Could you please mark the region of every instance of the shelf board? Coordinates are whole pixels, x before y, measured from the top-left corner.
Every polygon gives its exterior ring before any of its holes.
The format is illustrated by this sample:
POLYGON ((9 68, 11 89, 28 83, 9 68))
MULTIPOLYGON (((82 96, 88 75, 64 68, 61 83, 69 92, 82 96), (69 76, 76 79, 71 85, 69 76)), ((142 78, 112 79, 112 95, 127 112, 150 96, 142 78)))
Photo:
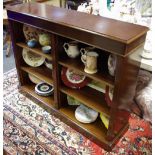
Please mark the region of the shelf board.
POLYGON ((85 72, 84 71, 84 65, 80 60, 76 59, 71 59, 67 58, 67 59, 60 60, 59 63, 60 64, 65 67, 76 70, 77 72, 81 73, 86 76, 94 80, 98 81, 102 83, 102 82, 106 83, 112 87, 114 87, 114 78, 112 77, 107 73, 103 73, 99 71, 97 73, 93 74, 89 74, 85 72))
POLYGON ((45 105, 51 108, 55 107, 54 106, 54 96, 53 95, 46 97, 38 95, 35 93, 35 84, 26 84, 28 85, 21 86, 20 89, 24 91, 33 97, 41 102, 45 105))
POLYGON ((53 85, 52 71, 46 67, 45 66, 42 66, 38 67, 21 67, 22 70, 26 72, 31 74, 42 81, 43 81, 51 85, 53 85))
POLYGON ((25 43, 19 42, 21 43, 16 43, 17 45, 21 47, 31 51, 46 58, 49 60, 52 60, 52 58, 51 54, 46 54, 42 52, 41 47, 39 48, 40 47, 36 48, 29 48, 25 43))
POLYGON ((86 130, 84 131, 92 135, 93 135, 92 137, 91 135, 91 140, 93 137, 93 136, 97 138, 98 139, 106 144, 108 144, 108 140, 107 142, 105 138, 106 136, 107 130, 99 117, 98 117, 96 121, 92 123, 87 123, 89 124, 79 122, 75 117, 75 112, 76 106, 69 106, 61 108, 58 110, 68 118, 66 119, 68 119, 76 124, 76 125, 84 130, 86 130))
POLYGON ((86 87, 76 90, 78 89, 73 89, 63 86, 60 87, 61 92, 62 92, 68 95, 73 97, 81 102, 85 105, 99 112, 101 112, 108 116, 110 115, 110 108, 108 107, 104 98, 104 94, 100 92, 95 90, 88 87, 86 87))

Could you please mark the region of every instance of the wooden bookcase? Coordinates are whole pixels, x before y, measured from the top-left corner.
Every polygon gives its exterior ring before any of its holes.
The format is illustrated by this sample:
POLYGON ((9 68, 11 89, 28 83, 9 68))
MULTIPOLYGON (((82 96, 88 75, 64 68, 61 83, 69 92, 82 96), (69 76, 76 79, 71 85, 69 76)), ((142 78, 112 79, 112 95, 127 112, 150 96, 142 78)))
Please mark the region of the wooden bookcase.
POLYGON ((127 106, 131 105, 135 91, 137 75, 139 70, 140 63, 135 61, 134 60, 132 54, 135 53, 137 48, 143 46, 148 28, 141 26, 110 19, 69 10, 37 3, 27 3, 13 6, 7 6, 7 11, 11 35, 13 48, 18 76, 20 84, 19 88, 27 93, 45 105, 51 110, 52 114, 59 118, 72 127, 102 147, 107 150, 111 150, 114 145, 125 131, 128 127, 128 112, 126 112, 121 117, 120 112, 124 112, 123 108, 127 110, 127 106), (73 69, 91 79, 101 82, 103 82, 114 88, 113 98, 111 107, 108 106, 102 93, 89 87, 85 87, 78 90, 66 87, 61 80, 61 66, 73 69), (63 48, 63 43, 73 40, 75 40, 79 42, 81 46, 94 46, 99 54, 99 59, 98 72, 94 74, 88 74, 84 72, 84 66, 80 60, 80 58, 74 59, 68 58, 63 48), (40 48, 29 48, 26 44, 23 32, 23 24, 27 24, 33 27, 44 30, 52 35, 52 54, 43 54, 40 48), (99 116, 94 123, 84 124, 77 121, 74 115, 75 107, 67 104, 67 95, 71 96, 99 112, 102 112, 108 116, 110 121, 108 129, 106 129, 99 116), (22 57, 22 48, 30 49, 33 52, 43 56, 53 62, 53 71, 50 70, 42 66, 35 68, 28 66, 24 61, 22 57), (48 83, 49 84, 54 85, 54 95, 49 97, 43 97, 36 94, 34 90, 35 85, 28 79, 28 73, 34 75, 39 79, 48 83), (117 58, 116 71, 115 78, 109 75, 107 67, 107 61, 110 53, 116 54, 117 58))

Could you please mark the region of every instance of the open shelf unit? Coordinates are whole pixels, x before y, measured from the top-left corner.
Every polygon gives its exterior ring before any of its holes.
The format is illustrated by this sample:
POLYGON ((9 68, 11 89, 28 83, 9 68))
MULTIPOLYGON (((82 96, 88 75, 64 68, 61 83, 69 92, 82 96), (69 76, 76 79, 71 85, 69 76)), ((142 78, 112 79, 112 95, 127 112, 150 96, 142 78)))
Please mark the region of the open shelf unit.
POLYGON ((24 4, 20 4, 16 7, 12 6, 7 6, 7 12, 10 26, 10 30, 12 38, 12 42, 16 65, 20 86, 18 87, 45 105, 50 109, 54 111, 54 115, 58 116, 63 121, 67 124, 76 129, 81 133, 102 147, 107 150, 111 150, 118 140, 128 127, 128 118, 122 117, 119 114, 120 108, 124 107, 125 111, 130 105, 134 96, 136 85, 137 76, 139 69, 140 63, 132 59, 132 55, 137 47, 143 46, 148 28, 141 26, 114 20, 97 16, 93 16, 88 14, 74 11, 36 3, 28 3, 24 4), (105 99, 105 94, 87 86, 79 89, 74 89, 66 86, 61 79, 61 71, 63 67, 65 67, 75 71, 87 77, 88 79, 103 83, 113 88, 113 94, 112 105, 109 107, 105 99), (98 71, 94 74, 89 74, 84 71, 84 65, 81 61, 80 57, 73 59, 68 57, 64 51, 63 44, 72 41, 77 41, 79 44, 79 48, 84 48, 90 46, 95 47, 95 51, 99 52, 98 65, 98 71), (23 31, 23 25, 25 24, 40 29, 47 33, 51 33, 51 40, 52 54, 46 54, 41 51, 41 46, 34 48, 29 48, 26 43, 23 31), (109 125, 107 129, 99 116, 95 122, 88 124, 80 123, 75 117, 75 110, 78 106, 72 106, 67 103, 67 95, 77 100, 100 113, 102 113, 109 118, 109 125), (38 67, 31 67, 24 62, 22 55, 22 49, 24 48, 49 60, 52 61, 53 70, 48 69, 44 64, 38 67), (42 81, 54 86, 54 94, 47 97, 40 96, 35 93, 35 85, 28 78, 28 74, 30 74, 42 81), (113 77, 108 73, 107 62, 110 54, 115 54, 117 58, 115 77, 113 77), (119 128, 117 128, 118 120, 124 120, 119 122, 119 128), (43 13, 41 8, 45 8, 43 13), (92 24, 88 24, 90 20, 92 24))

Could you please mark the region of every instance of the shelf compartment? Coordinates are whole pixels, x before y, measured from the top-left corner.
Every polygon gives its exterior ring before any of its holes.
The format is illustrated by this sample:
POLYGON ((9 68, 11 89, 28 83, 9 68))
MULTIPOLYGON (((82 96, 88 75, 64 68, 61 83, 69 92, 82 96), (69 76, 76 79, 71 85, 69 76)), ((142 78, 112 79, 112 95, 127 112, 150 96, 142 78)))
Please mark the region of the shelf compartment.
MULTIPOLYGON (((86 130, 84 131, 92 135, 98 139, 106 144, 108 144, 108 143, 105 138, 106 136, 107 130, 99 117, 98 117, 96 121, 92 123, 87 123, 89 124, 79 122, 75 117, 75 114, 76 106, 69 106, 61 108, 58 110, 68 118, 66 119, 68 119, 73 122, 78 126, 84 130, 86 130)), ((93 138, 91 135, 91 139, 93 138)))
POLYGON ((86 76, 92 79, 100 82, 103 83, 103 82, 107 84, 112 87, 114 87, 114 78, 112 77, 107 73, 103 73, 99 71, 97 73, 93 74, 89 74, 85 72, 84 71, 84 64, 78 59, 72 59, 66 58, 68 59, 61 60, 60 59, 59 64, 65 67, 76 70, 77 72, 81 73, 86 76))
POLYGON ((54 95, 48 96, 46 97, 38 95, 35 93, 35 84, 26 84, 28 85, 21 86, 20 89, 25 92, 27 93, 33 97, 41 102, 45 105, 51 108, 55 107, 54 106, 54 95))
POLYGON ((40 47, 36 48, 30 48, 24 43, 20 42, 15 44, 19 45, 17 46, 24 48, 33 52, 46 58, 49 60, 52 60, 52 58, 51 54, 46 54, 42 52, 41 47, 39 48, 40 47))
POLYGON ((26 72, 31 74, 36 77, 42 81, 43 81, 51 85, 53 85, 52 70, 51 70, 44 66, 36 67, 23 67, 25 66, 21 67, 22 70, 26 72))
POLYGON ((88 87, 86 87, 76 90, 78 89, 73 89, 63 86, 60 87, 61 92, 62 92, 72 97, 73 97, 81 102, 85 105, 99 112, 101 112, 105 114, 107 116, 111 115, 110 114, 110 108, 108 107, 104 98, 104 94, 100 92, 95 90, 88 87))

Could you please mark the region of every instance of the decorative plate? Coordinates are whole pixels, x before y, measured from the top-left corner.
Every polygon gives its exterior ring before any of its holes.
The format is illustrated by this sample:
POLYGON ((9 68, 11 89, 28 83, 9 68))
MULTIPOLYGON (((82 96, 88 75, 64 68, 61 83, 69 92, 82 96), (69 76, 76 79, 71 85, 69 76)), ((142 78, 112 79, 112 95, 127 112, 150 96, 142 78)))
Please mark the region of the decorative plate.
POLYGON ((23 31, 26 41, 28 41, 32 39, 37 39, 35 40, 39 41, 39 35, 41 32, 42 31, 38 29, 28 25, 24 24, 23 27, 23 31))
POLYGON ((86 106, 81 104, 81 105, 76 108, 75 113, 75 118, 79 121, 83 123, 90 123, 94 122, 97 118, 98 116, 98 112, 97 112, 94 110, 86 106))
POLYGON ((116 55, 112 54, 110 54, 108 60, 108 67, 109 73, 111 76, 115 76, 116 63, 117 59, 116 55))
POLYGON ((32 82, 36 84, 40 83, 42 81, 31 74, 28 74, 29 78, 31 81, 32 82))
POLYGON ((74 98, 68 95, 67 96, 68 105, 78 105, 83 104, 74 98))
POLYGON ((35 92, 39 95, 44 96, 48 96, 52 94, 54 90, 54 87, 44 82, 42 82, 38 83, 35 87, 35 92))
POLYGON ((45 60, 45 58, 44 57, 34 53, 26 49, 23 49, 22 55, 25 62, 29 65, 33 67, 37 67, 43 64, 45 60))
POLYGON ((63 67, 61 72, 61 76, 62 80, 66 86, 70 87, 71 88, 76 88, 74 89, 78 88, 79 89, 87 85, 89 81, 86 77, 87 76, 85 76, 81 74, 75 72, 77 71, 74 71, 74 70, 63 67))

